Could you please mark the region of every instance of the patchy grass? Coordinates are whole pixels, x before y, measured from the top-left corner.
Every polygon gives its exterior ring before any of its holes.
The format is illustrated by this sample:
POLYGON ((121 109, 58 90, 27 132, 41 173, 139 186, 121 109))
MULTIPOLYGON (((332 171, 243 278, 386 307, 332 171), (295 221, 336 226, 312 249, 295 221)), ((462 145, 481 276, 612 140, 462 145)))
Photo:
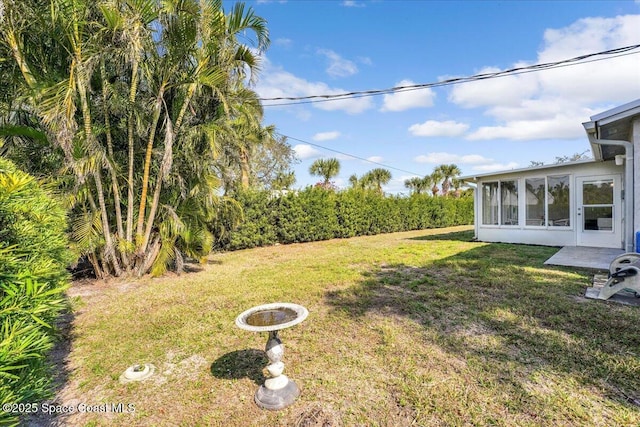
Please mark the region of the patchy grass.
POLYGON ((75 317, 67 366, 70 375, 57 403, 134 403, 135 413, 72 414, 61 418, 65 425, 190 426, 253 426, 272 425, 315 426, 439 426, 640 425, 640 333, 640 311, 636 308, 580 298, 592 276, 586 271, 542 266, 555 248, 472 242, 469 228, 451 228, 263 248, 213 255, 200 272, 132 282, 78 284, 72 289, 82 299, 75 317), (307 321, 280 334, 285 346, 285 373, 299 384, 303 393, 293 406, 277 412, 261 410, 253 403, 253 394, 264 379, 266 334, 249 333, 233 326, 236 315, 254 305, 278 301, 296 302, 309 308, 307 321), (151 362, 158 368, 153 378, 139 383, 119 384, 118 377, 130 364, 151 362))

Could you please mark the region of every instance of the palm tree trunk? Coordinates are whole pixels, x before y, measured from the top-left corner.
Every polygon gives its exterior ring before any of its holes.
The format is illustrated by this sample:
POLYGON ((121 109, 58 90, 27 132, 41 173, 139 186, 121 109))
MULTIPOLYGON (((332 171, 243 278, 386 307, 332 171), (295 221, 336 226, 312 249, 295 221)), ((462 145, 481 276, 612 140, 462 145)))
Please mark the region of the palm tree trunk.
POLYGON ((239 158, 240 163, 241 179, 241 186, 243 190, 249 189, 250 183, 249 179, 250 177, 250 169, 249 158, 246 150, 242 149, 241 148, 239 158))
POLYGON ((184 101, 178 116, 175 124, 174 131, 176 133, 178 132, 190 103, 193 96, 197 87, 197 83, 191 83, 188 88, 184 101))
POLYGON ((35 88, 37 83, 23 55, 17 40, 14 30, 7 24, 6 36, 6 40, 10 47, 13 53, 13 55, 27 84, 31 89, 35 88))
POLYGON ((173 160, 173 147, 174 135, 172 123, 167 110, 165 134, 165 148, 161 165, 158 174, 152 203, 147 221, 147 224, 144 238, 141 247, 146 250, 150 237, 158 207, 164 177, 167 176, 171 168, 173 160))
POLYGON ((133 242, 133 219, 134 197, 134 126, 133 105, 136 96, 138 83, 138 60, 134 59, 132 63, 132 67, 131 84, 129 96, 129 110, 127 122, 128 124, 128 154, 129 158, 128 169, 128 191, 127 224, 126 238, 128 242, 133 242))
MULTIPOLYGON (((196 84, 190 84, 187 94, 182 107, 179 113, 175 128, 173 126, 167 110, 167 124, 165 130, 165 149, 160 169, 158 173, 155 189, 143 240, 140 249, 145 251, 149 242, 159 203, 161 192, 163 179, 169 172, 171 167, 173 155, 173 142, 179 127, 182 123, 188 107, 196 88, 196 84)), ((143 263, 142 271, 138 274, 145 274, 155 260, 155 256, 150 260, 148 256, 143 263)), ((160 93, 158 101, 161 101, 164 89, 164 85, 160 93)), ((157 125, 157 120, 154 115, 154 130, 157 125)), ((137 226, 139 226, 138 233, 141 234, 140 223, 140 219, 137 226)), ((153 244, 159 247, 159 240, 153 244)), ((157 110, 158 118, 161 110, 157 110)), ((156 255, 159 249, 155 251, 156 255)), ((141 210, 142 215, 145 213, 141 210)))
MULTIPOLYGON (((102 161, 99 161, 94 176, 102 220, 103 232, 105 240, 105 254, 109 257, 115 273, 118 277, 122 272, 114 249, 113 242, 110 230, 101 175, 102 161)), ((92 151, 95 151, 93 145, 93 135, 91 127, 91 115, 86 94, 86 88, 84 84, 87 80, 86 72, 83 66, 79 49, 76 50, 75 65, 77 70, 76 83, 82 108, 82 112, 85 136, 85 140, 92 151)), ((100 156, 102 153, 92 153, 100 156)))
POLYGON ((104 194, 100 169, 98 169, 94 175, 94 178, 98 195, 98 201, 100 208, 102 220, 103 232, 105 235, 105 251, 106 259, 110 261, 116 276, 120 276, 122 272, 116 253, 109 227, 104 194))
POLYGON ((156 236, 154 240, 141 263, 138 266, 136 270, 137 275, 140 276, 144 275, 148 271, 150 270, 153 263, 157 257, 161 248, 160 237, 156 236))
MULTIPOLYGON (((164 82, 159 91, 154 108, 154 114, 151 128, 150 128, 145 158, 139 209, 137 228, 137 236, 142 235, 144 227, 145 214, 147 194, 149 185, 149 177, 151 161, 152 151, 154 143, 156 131, 162 109, 163 96, 165 87, 164 82)), ((158 186, 159 184, 161 171, 158 174, 158 186)), ((141 249, 146 247, 146 243, 141 245, 141 249)))
POLYGON ((442 191, 443 195, 448 195, 450 188, 450 182, 448 178, 445 178, 445 179, 442 184, 442 191))
MULTIPOLYGON (((108 95, 108 91, 104 59, 101 59, 101 70, 104 113, 106 139, 108 156, 107 163, 111 178, 114 197, 114 202, 116 214, 116 222, 118 235, 121 239, 125 237, 124 233, 121 208, 121 203, 119 186, 115 170, 112 163, 114 158, 113 153, 113 147, 111 129, 109 113, 106 102, 108 95)), ((123 259, 125 260, 125 264, 128 264, 128 260, 126 260, 126 255, 123 254, 123 259)))

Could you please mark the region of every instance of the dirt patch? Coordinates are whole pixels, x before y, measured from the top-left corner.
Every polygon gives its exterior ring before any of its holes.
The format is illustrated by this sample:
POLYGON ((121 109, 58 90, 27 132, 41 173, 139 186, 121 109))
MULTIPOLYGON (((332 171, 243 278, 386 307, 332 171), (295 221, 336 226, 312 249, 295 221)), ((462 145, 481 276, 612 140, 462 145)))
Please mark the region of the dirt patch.
POLYGON ((295 418, 293 426, 298 427, 340 427, 343 425, 339 414, 328 405, 312 404, 300 409, 295 418))

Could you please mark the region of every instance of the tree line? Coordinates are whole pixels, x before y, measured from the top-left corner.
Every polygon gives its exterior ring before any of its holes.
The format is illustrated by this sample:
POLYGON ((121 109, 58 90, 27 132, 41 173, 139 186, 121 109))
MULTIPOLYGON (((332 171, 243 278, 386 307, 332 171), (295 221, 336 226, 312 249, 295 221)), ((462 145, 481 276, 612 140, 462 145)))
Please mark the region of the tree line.
MULTIPOLYGON (((459 196, 459 191, 463 185, 463 182, 457 178, 462 172, 456 164, 443 164, 435 167, 432 173, 423 177, 414 177, 404 181, 404 186, 414 194, 424 194, 430 191, 433 196, 440 194, 445 195, 453 194, 459 196)), ((359 177, 355 174, 349 177, 350 188, 374 190, 380 194, 383 194, 382 186, 388 184, 392 178, 392 174, 389 170, 382 168, 375 168, 359 177)), ((327 188, 334 188, 331 179, 337 176, 340 172, 341 165, 338 159, 334 158, 320 159, 313 162, 309 169, 309 174, 320 177, 324 179, 315 185, 327 188)))

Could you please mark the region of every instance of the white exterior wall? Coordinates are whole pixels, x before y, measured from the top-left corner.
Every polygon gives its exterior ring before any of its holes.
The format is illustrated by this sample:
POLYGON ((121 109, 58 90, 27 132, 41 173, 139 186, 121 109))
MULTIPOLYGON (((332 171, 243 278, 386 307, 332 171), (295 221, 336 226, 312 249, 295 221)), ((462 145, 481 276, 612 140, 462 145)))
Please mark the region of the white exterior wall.
POLYGON ((633 186, 634 202, 634 248, 636 252, 640 252, 640 248, 635 246, 636 235, 640 230, 640 118, 636 118, 632 124, 632 130, 631 141, 634 145, 634 182, 633 186))
MULTIPOLYGON (((552 246, 576 246, 577 242, 578 224, 576 205, 577 194, 576 179, 583 177, 596 177, 602 175, 620 175, 622 181, 624 177, 624 167, 615 165, 613 161, 569 165, 560 165, 556 168, 537 169, 527 170, 509 173, 509 172, 478 178, 476 193, 475 213, 477 236, 479 241, 547 245, 552 246), (528 178, 549 176, 570 175, 570 227, 538 227, 526 226, 526 200, 525 181, 528 178), (500 180, 518 180, 518 225, 482 225, 482 184, 500 180)), ((620 210, 624 215, 624 209, 620 210)))

